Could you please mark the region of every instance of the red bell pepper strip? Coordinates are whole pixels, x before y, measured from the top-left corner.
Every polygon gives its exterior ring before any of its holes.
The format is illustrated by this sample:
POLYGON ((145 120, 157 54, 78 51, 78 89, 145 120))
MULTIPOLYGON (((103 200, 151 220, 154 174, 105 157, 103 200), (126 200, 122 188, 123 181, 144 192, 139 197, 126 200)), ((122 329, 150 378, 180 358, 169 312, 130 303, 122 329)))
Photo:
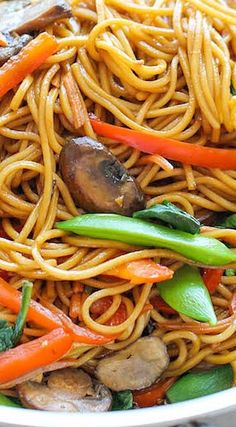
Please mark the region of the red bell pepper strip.
MULTIPOLYGON (((103 314, 112 304, 112 297, 107 296, 99 299, 92 304, 90 309, 91 313, 95 315, 97 317, 103 314)), ((122 302, 118 308, 117 310, 106 323, 106 325, 113 326, 115 326, 120 324, 127 320, 127 310, 125 304, 122 302)))
POLYGON ((65 332, 61 327, 44 336, 20 345, 14 348, 0 354, 0 384, 5 384, 40 368, 48 365, 62 358, 70 349, 73 342, 71 336, 65 332))
POLYGON ((164 398, 167 391, 176 380, 176 377, 171 377, 157 383, 145 389, 136 391, 133 392, 133 399, 135 404, 140 408, 148 407, 160 404, 161 402, 164 398))
POLYGON ((58 45, 55 37, 45 32, 40 34, 34 39, 25 46, 21 50, 18 54, 9 59, 0 69, 0 97, 6 94, 10 90, 19 84, 27 75, 31 73, 44 63, 48 57, 52 55, 57 49, 58 45))
POLYGON ((166 314, 175 314, 178 312, 175 310, 166 303, 165 302, 159 295, 156 295, 152 297, 151 296, 150 301, 153 306, 153 308, 166 314))
MULTIPOLYGON (((28 312, 27 319, 33 322, 44 329, 51 330, 62 327, 72 336, 74 341, 77 342, 94 345, 102 345, 115 339, 118 336, 104 336, 83 327, 81 327, 75 324, 60 310, 51 304, 47 304, 49 309, 32 299, 30 305, 28 312)), ((20 292, 11 286, 0 277, 0 304, 8 308, 15 313, 19 312, 21 304, 21 292, 20 292)))
POLYGON ((202 277, 205 284, 208 290, 211 294, 215 291, 219 284, 224 271, 223 269, 212 269, 206 268, 203 270, 203 274, 202 277))
POLYGON ((144 132, 132 130, 124 127, 120 127, 100 121, 97 118, 91 117, 90 120, 94 130, 98 135, 120 141, 143 152, 151 154, 158 154, 168 159, 183 162, 181 163, 210 168, 231 169, 236 169, 236 149, 226 149, 206 147, 195 144, 183 142, 160 136, 148 134, 144 132))

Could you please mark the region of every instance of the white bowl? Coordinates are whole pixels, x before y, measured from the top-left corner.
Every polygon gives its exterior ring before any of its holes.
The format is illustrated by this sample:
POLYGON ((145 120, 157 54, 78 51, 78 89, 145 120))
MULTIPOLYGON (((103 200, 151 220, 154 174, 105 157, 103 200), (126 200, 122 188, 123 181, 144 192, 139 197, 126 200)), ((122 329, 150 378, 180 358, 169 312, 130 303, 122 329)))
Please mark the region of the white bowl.
POLYGON ((173 426, 192 419, 199 421, 202 417, 210 417, 236 410, 236 387, 228 390, 208 396, 176 404, 154 407, 145 409, 99 413, 94 414, 90 413, 86 413, 82 414, 78 413, 47 412, 32 410, 5 407, 1 407, 0 412, 0 427, 85 427, 152 427, 156 426, 160 427, 173 426))

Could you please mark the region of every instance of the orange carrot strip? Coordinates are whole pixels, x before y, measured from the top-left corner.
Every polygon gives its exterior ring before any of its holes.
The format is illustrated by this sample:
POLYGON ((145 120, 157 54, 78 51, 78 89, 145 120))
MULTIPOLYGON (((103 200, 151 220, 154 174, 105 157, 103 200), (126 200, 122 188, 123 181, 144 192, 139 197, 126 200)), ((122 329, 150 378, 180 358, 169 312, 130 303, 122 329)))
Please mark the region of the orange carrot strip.
POLYGON ((164 398, 167 391, 170 387, 175 382, 177 378, 175 377, 170 377, 172 378, 165 379, 153 385, 152 386, 142 390, 134 391, 133 394, 134 403, 140 408, 148 407, 160 404, 161 402, 164 398))
POLYGON ((205 284, 209 292, 212 293, 215 291, 219 284, 222 276, 225 270, 216 268, 216 269, 205 268, 203 271, 203 273, 202 277, 205 284))
POLYGON ((24 344, 18 346, 0 354, 0 384, 3 384, 13 380, 37 369, 48 365, 62 358, 70 349, 72 345, 72 340, 69 334, 66 333, 62 328, 58 328, 46 335, 24 344))
POLYGON ((84 290, 84 285, 77 281, 75 281, 72 286, 73 286, 73 292, 76 293, 83 292, 84 290))
POLYGON ((86 114, 84 110, 83 104, 82 104, 78 87, 74 80, 73 76, 71 72, 72 71, 68 71, 63 78, 63 81, 67 94, 73 114, 74 125, 75 129, 79 129, 80 127, 84 125, 86 114))
POLYGON ((72 319, 77 319, 75 318, 80 317, 81 311, 81 293, 77 293, 72 295, 70 303, 70 309, 69 314, 72 319))
MULTIPOLYGON (((74 324, 64 313, 52 304, 45 302, 45 307, 32 299, 30 305, 28 312, 27 319, 46 329, 50 330, 62 327, 72 336, 74 341, 77 342, 95 345, 102 345, 115 339, 118 336, 104 336, 88 329, 74 324)), ((21 292, 12 287, 0 277, 0 304, 8 308, 15 313, 19 312, 21 304, 21 292)))
POLYGON ((144 260, 133 261, 126 263, 114 268, 107 271, 102 274, 109 275, 121 278, 129 281, 133 284, 137 285, 142 284, 146 282, 152 283, 153 282, 160 282, 166 280, 171 279, 173 275, 173 271, 166 267, 155 263, 155 262, 150 259, 142 259, 144 260))
POLYGON ((3 33, 0 32, 0 45, 1 47, 5 47, 8 46, 8 43, 6 38, 3 33))
POLYGON ((0 97, 6 94, 10 90, 19 84, 27 75, 31 73, 35 70, 42 64, 46 61, 46 59, 56 51, 58 46, 56 38, 47 33, 41 33, 34 39, 25 46, 18 54, 14 56, 5 63, 0 69, 0 97))

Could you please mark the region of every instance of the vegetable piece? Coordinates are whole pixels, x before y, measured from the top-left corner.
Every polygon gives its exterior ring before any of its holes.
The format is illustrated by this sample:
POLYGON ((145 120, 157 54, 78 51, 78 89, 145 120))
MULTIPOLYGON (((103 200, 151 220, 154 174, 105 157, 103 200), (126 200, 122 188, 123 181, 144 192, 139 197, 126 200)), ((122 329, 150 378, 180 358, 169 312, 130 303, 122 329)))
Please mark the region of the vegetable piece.
POLYGON ((231 83, 230 90, 231 94, 234 96, 236 96, 236 91, 233 85, 233 83, 231 83))
POLYGON ((1 31, 0 34, 0 47, 6 47, 8 44, 7 40, 5 36, 1 31))
POLYGON ((4 13, 4 19, 0 23, 0 31, 14 31, 20 34, 24 32, 28 32, 37 30, 41 30, 51 23, 63 18, 70 17, 71 15, 71 9, 67 1, 61 0, 44 0, 28 2, 28 1, 17 1, 8 1, 10 7, 5 9, 3 1, 3 7, 0 1, 0 13, 4 13), (19 3, 19 5, 15 7, 15 3, 19 3))
POLYGON ((0 393, 0 406, 3 406, 14 407, 20 408, 23 407, 19 404, 18 404, 11 399, 4 395, 5 394, 0 393))
POLYGON ((158 219, 172 226, 176 229, 181 230, 193 234, 199 233, 200 229, 200 222, 196 218, 180 209, 173 204, 166 200, 161 204, 157 204, 150 207, 142 211, 135 212, 133 215, 134 218, 145 219, 158 219))
POLYGON ((203 270, 203 274, 202 277, 205 284, 209 292, 212 293, 215 291, 219 284, 224 271, 223 269, 209 269, 207 268, 203 270))
MULTIPOLYGON (((62 327, 72 336, 74 341, 87 344, 98 345, 102 345, 113 340, 117 336, 103 336, 83 327, 81 327, 75 324, 61 311, 51 304, 48 304, 49 310, 40 304, 33 300, 32 299, 27 315, 27 319, 46 329, 51 330, 62 327)), ((0 304, 8 308, 15 313, 19 312, 21 304, 21 293, 11 286, 0 277, 0 304)))
POLYGON ((217 321, 208 291, 203 281, 199 271, 196 267, 191 267, 186 265, 175 272, 174 276, 171 280, 159 285, 160 294, 166 303, 179 312, 199 321, 207 322, 211 325, 215 325, 217 321))
POLYGON ((55 37, 54 37, 47 33, 41 33, 34 39, 25 46, 18 54, 7 61, 0 69, 0 97, 4 95, 18 84, 29 74, 36 70, 39 66, 45 62, 48 57, 54 53, 57 49, 57 43, 55 37))
POLYGON ((222 228, 226 228, 235 229, 236 227, 236 214, 233 214, 227 217, 222 221, 221 220, 220 227, 222 228))
POLYGON ((8 44, 4 47, 0 47, 0 66, 2 65, 14 55, 18 54, 22 48, 28 44, 32 39, 31 35, 25 34, 19 36, 15 34, 13 35, 7 33, 4 35, 8 44))
POLYGON ((71 336, 65 332, 61 327, 44 336, 20 345, 1 354, 0 355, 0 384, 4 384, 22 376, 39 368, 54 362, 64 356, 70 349, 73 342, 71 336))
POLYGON ((224 273, 225 273, 225 276, 231 277, 236 275, 236 270, 234 269, 226 269, 224 273))
POLYGON ((150 259, 144 259, 142 260, 134 261, 126 263, 112 269, 106 271, 104 274, 113 276, 118 277, 122 279, 129 280, 133 284, 137 285, 149 282, 153 283, 154 282, 160 282, 166 280, 171 279, 173 275, 173 271, 166 267, 156 263, 150 259))
POLYGON ((150 301, 153 306, 153 308, 164 313, 169 314, 175 314, 177 313, 176 310, 175 310, 167 304, 165 302, 159 295, 154 295, 156 296, 151 297, 150 301))
POLYGON ((154 383, 161 375, 167 367, 169 363, 169 357, 167 351, 166 346, 160 338, 155 336, 150 336, 141 338, 123 350, 117 351, 114 355, 105 357, 99 361, 96 370, 96 374, 99 380, 113 391, 133 390, 140 389, 147 387, 154 383))
POLYGON ((17 387, 22 403, 28 408, 57 411, 76 412, 102 412, 107 411, 111 408, 112 400, 111 392, 103 385, 94 381, 94 383, 89 375, 80 369, 68 368, 53 372, 47 377, 47 383, 40 384, 32 381, 28 381, 21 384, 17 387))
POLYGON ((73 124, 75 129, 79 129, 80 127, 84 125, 86 118, 86 112, 83 105, 80 92, 71 72, 72 71, 68 71, 63 78, 63 82, 66 89, 67 95, 69 100, 73 115, 73 124))
POLYGON ((232 369, 230 365, 224 365, 202 372, 191 372, 185 375, 181 378, 173 385, 170 388, 166 393, 168 398, 171 403, 175 403, 196 398, 222 391, 231 387, 233 382, 233 373, 232 369))
POLYGON ((112 403, 112 411, 125 410, 132 409, 133 407, 133 396, 131 392, 132 391, 126 390, 125 391, 115 392, 112 393, 113 402, 112 403))
POLYGON ((171 160, 179 161, 188 164, 210 168, 231 169, 236 169, 236 149, 223 149, 206 147, 195 144, 183 142, 155 135, 156 134, 151 135, 147 133, 116 126, 100 121, 96 118, 91 117, 90 120, 94 130, 98 135, 120 141, 143 152, 151 154, 158 154, 171 160))
POLYGON ((127 171, 124 167, 103 144, 88 137, 79 137, 71 139, 66 143, 61 151, 59 160, 61 175, 75 201, 80 207, 89 212, 108 212, 120 213, 124 215, 131 215, 134 211, 145 208, 144 195, 135 180, 127 171))
MULTIPOLYGON (((95 315, 97 316, 95 317, 102 315, 112 304, 112 297, 107 296, 95 301, 92 305, 90 309, 91 313, 95 315)), ((121 303, 118 308, 117 310, 110 318, 106 323, 106 325, 113 326, 118 325, 124 322, 127 318, 127 311, 126 307, 124 303, 121 303)))
POLYGON ((171 377, 158 382, 158 383, 152 386, 142 390, 136 391, 133 392, 133 396, 134 402, 139 408, 148 407, 154 406, 160 404, 164 398, 167 391, 172 385, 176 380, 176 377, 171 377))
POLYGON ((201 263, 205 265, 210 265, 221 266, 236 261, 236 255, 227 247, 221 242, 215 239, 197 235, 192 235, 183 231, 173 230, 161 225, 153 224, 147 222, 143 220, 112 214, 86 214, 56 224, 57 228, 84 236, 120 241, 134 245, 151 246, 171 249, 185 256, 190 259, 201 263))
POLYGON ((20 310, 16 321, 15 326, 9 326, 7 321, 1 320, 0 323, 0 352, 5 351, 13 347, 17 344, 21 337, 26 320, 27 315, 30 303, 32 291, 32 283, 28 281, 23 282, 22 295, 22 300, 20 310))

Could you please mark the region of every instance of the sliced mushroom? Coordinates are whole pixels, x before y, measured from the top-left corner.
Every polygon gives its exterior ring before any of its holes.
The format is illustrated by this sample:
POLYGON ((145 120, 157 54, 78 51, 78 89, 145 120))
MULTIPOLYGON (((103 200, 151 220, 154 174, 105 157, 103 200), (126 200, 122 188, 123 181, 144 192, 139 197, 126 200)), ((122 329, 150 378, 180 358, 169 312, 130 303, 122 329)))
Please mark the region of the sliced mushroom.
POLYGON ((0 2, 0 12, 2 16, 4 12, 4 19, 0 23, 0 31, 3 32, 9 31, 10 32, 14 31, 20 34, 36 30, 40 30, 59 19, 65 18, 71 16, 71 9, 66 0, 39 0, 36 2, 30 2, 30 6, 26 1, 20 1, 20 7, 15 4, 19 1, 9 0, 9 1, 0 2), (8 4, 8 8, 6 8, 6 3, 8 4))
POLYGON ((0 47, 0 66, 2 65, 9 59, 14 55, 15 55, 25 46, 32 40, 31 36, 27 34, 23 34, 22 36, 16 36, 18 35, 13 36, 8 33, 4 33, 4 35, 7 41, 8 45, 5 47, 0 47))
POLYGON ((137 390, 148 387, 156 381, 167 367, 169 363, 169 358, 166 347, 162 340, 160 338, 153 336, 141 338, 125 349, 118 352, 113 356, 107 357, 99 361, 96 371, 96 376, 101 382, 112 390, 117 391, 128 390, 137 390))
POLYGON ((111 152, 102 144, 88 137, 80 137, 69 140, 64 146, 61 152, 59 161, 61 174, 72 196, 77 204, 86 211, 91 212, 116 213, 126 215, 132 215, 132 212, 145 208, 144 195, 133 177, 129 175, 127 171, 111 152))
POLYGON ((112 397, 108 388, 96 382, 92 382, 91 377, 81 369, 67 368, 53 373, 48 376, 47 383, 40 384, 36 382, 30 381, 20 384, 17 388, 21 402, 25 407, 35 409, 56 411, 79 412, 102 412, 107 411, 110 409, 112 402, 112 397))

